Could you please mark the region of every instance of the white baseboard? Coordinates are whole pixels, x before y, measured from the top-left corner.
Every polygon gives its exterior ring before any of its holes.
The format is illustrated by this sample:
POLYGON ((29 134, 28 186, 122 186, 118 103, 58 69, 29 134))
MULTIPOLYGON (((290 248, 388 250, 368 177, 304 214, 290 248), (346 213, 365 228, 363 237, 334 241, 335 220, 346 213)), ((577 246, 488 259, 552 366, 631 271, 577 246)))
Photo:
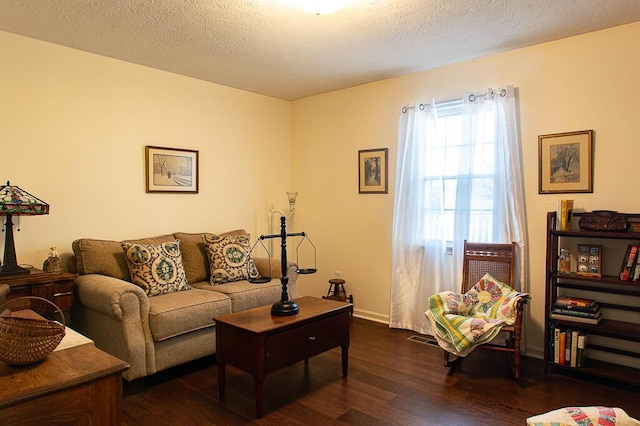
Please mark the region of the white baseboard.
MULTIPOLYGON (((371 311, 360 309, 354 308, 353 316, 361 319, 368 320, 384 324, 389 326, 390 320, 389 315, 379 313, 371 311)), ((521 354, 525 356, 538 359, 544 359, 544 351, 542 347, 536 346, 527 346, 526 351, 521 354)))
POLYGON ((372 321, 389 325, 390 320, 389 316, 375 312, 354 308, 353 316, 354 317, 372 321))

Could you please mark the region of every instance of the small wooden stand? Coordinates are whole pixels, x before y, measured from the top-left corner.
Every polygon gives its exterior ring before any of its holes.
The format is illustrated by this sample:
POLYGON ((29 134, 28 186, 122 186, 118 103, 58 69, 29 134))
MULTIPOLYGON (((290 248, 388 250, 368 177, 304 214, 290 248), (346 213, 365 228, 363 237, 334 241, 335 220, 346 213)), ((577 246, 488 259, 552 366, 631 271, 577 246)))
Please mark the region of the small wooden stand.
POLYGON ((344 289, 345 279, 330 279, 329 282, 330 285, 326 296, 323 296, 323 299, 337 300, 338 301, 353 303, 353 296, 351 295, 347 296, 345 288, 344 289))

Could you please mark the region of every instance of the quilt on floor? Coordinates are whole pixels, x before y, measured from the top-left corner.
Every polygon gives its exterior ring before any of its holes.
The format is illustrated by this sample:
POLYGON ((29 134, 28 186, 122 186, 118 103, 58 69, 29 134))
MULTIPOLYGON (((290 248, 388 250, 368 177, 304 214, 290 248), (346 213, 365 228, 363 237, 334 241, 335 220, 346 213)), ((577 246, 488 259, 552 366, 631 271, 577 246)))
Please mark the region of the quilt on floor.
POLYGON ((591 407, 568 407, 555 410, 542 414, 527 418, 527 426, 640 426, 640 421, 628 416, 626 412, 620 408, 614 407, 593 406, 591 407))

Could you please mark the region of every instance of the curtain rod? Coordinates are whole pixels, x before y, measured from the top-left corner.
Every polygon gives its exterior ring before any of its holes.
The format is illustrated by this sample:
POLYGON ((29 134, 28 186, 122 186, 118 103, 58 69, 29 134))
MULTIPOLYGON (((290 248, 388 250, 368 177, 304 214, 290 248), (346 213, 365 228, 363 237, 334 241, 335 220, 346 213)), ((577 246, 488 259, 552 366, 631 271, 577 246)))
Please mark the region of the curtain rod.
POLYGON ((474 102, 478 97, 484 97, 485 100, 490 95, 491 99, 495 98, 496 93, 497 94, 501 97, 505 97, 507 94, 507 90, 503 88, 498 92, 497 92, 493 90, 478 94, 470 94, 468 98, 470 102, 474 102))
MULTIPOLYGON (((482 93, 472 93, 468 95, 468 100, 471 102, 475 102, 476 99, 481 98, 487 99, 487 97, 495 98, 496 94, 504 98, 507 94, 507 90, 503 88, 499 92, 493 90, 482 93)), ((404 113, 411 109, 415 109, 415 106, 405 105, 401 107, 401 112, 404 113)), ((459 100, 452 100, 436 103, 439 105, 445 106, 448 104, 462 101, 458 99, 459 100)), ((424 103, 420 103, 417 107, 421 110, 424 110, 428 104, 424 103)))
MULTIPOLYGON (((451 100, 440 102, 436 103, 441 106, 446 106, 450 104, 463 102, 462 101, 462 99, 453 99, 455 100, 451 100)), ((411 109, 415 109, 415 106, 411 105, 405 105, 401 107, 401 112, 404 113, 411 109)), ((417 105, 420 110, 423 110, 430 104, 426 103, 421 103, 417 105)))

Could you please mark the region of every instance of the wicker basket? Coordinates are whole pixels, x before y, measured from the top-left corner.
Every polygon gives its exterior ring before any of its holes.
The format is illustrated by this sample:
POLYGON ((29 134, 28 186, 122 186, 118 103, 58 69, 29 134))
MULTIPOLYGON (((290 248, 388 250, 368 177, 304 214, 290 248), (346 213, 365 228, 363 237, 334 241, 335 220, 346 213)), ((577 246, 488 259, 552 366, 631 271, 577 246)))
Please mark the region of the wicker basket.
POLYGON ((62 318, 62 324, 55 321, 6 317, 0 317, 0 361, 13 365, 23 365, 35 363, 44 360, 59 345, 65 334, 65 322, 63 313, 55 304, 46 299, 32 296, 26 296, 7 301, 6 305, 21 299, 36 299, 49 303, 55 308, 62 318))

